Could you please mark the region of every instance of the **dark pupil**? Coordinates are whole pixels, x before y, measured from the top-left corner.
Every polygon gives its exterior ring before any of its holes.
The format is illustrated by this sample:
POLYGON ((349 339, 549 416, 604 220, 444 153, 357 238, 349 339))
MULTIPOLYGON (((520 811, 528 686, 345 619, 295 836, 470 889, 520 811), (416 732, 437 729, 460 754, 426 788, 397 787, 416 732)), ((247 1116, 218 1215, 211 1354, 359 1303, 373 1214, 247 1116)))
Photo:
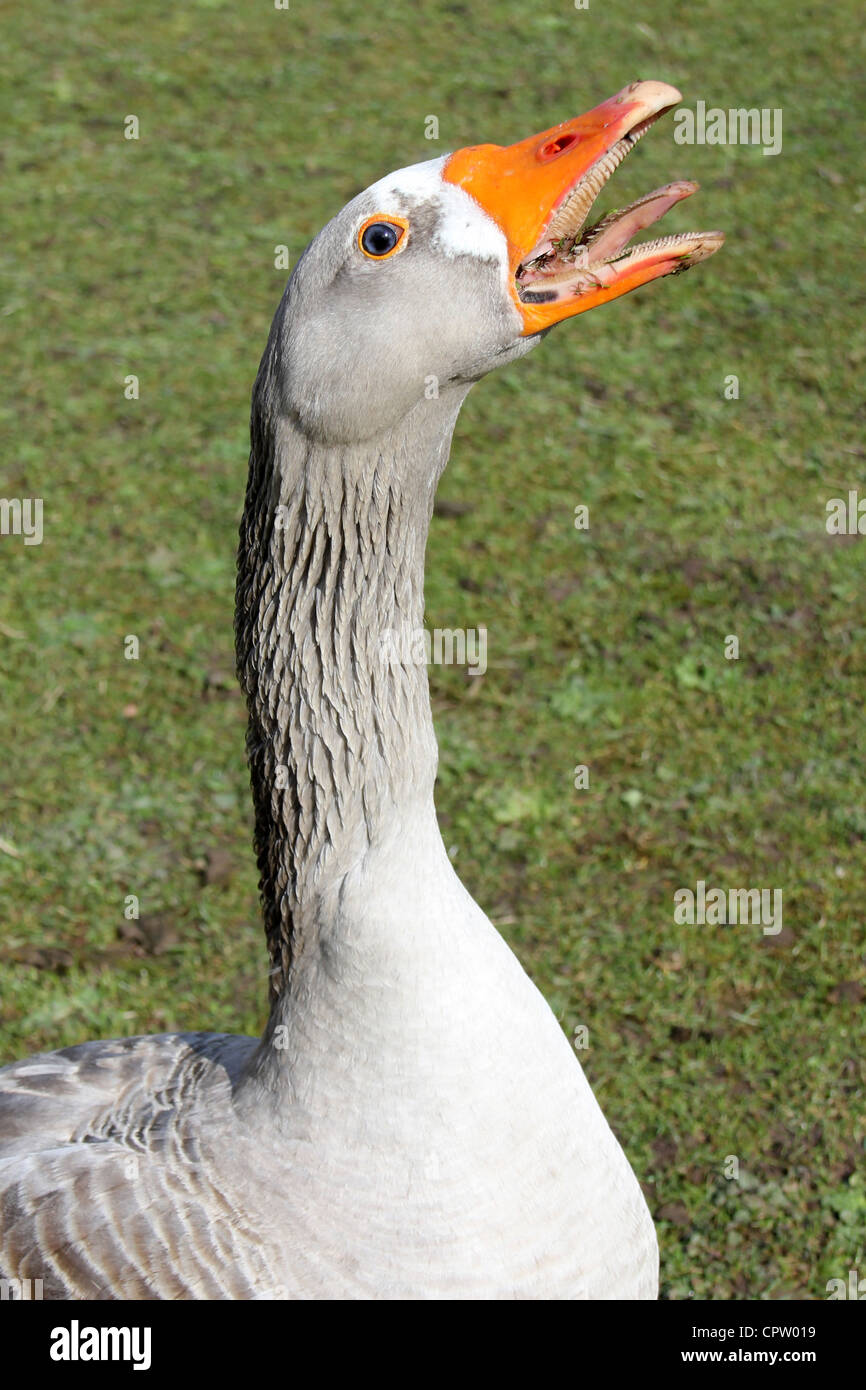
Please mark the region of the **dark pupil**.
POLYGON ((362 244, 365 251, 372 256, 384 256, 396 246, 398 239, 397 231, 391 225, 384 223, 373 223, 365 231, 362 238, 362 244))

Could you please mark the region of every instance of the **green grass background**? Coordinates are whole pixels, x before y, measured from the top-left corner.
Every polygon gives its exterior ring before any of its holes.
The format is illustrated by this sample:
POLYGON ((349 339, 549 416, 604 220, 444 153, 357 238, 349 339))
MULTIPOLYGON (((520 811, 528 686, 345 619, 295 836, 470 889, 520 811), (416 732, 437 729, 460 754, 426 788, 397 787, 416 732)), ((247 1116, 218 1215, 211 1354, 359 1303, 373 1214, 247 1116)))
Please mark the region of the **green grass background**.
POLYGON ((562 326, 528 359, 482 382, 464 407, 440 496, 464 512, 435 518, 428 555, 428 625, 489 628, 489 672, 478 682, 456 667, 430 670, 442 762, 437 806, 458 870, 551 1002, 565 1029, 590 1028, 583 1064, 643 1183, 659 1226, 665 1297, 824 1298, 826 1280, 866 1271, 864 1151, 864 539, 826 535, 825 501, 865 483, 861 381, 864 362, 862 10, 852 2, 792 7, 780 0, 572 3, 309 4, 73 2, 55 7, 12 6, 2 16, 2 496, 44 498, 44 544, 1 539, 0 1054, 3 1060, 89 1038, 182 1028, 258 1032, 265 1010, 264 953, 257 913, 242 704, 233 679, 232 614, 236 532, 245 484, 249 390, 286 275, 272 265, 278 242, 293 255, 356 190, 393 168, 483 139, 506 144, 587 108, 638 76, 677 83, 687 104, 783 108, 784 152, 771 159, 752 147, 676 146, 670 117, 628 161, 601 207, 617 206, 672 178, 696 177, 704 187, 664 228, 723 227, 729 242, 709 264, 562 326), (674 925, 673 892, 696 883, 784 890, 784 932, 674 925), (141 922, 124 922, 124 895, 140 897, 141 922), (123 399, 126 374, 140 376, 140 401, 123 399), (590 505, 588 533, 571 524, 577 503, 590 505), (140 661, 123 660, 127 633, 140 637, 140 661), (122 139, 128 113, 140 117, 140 141, 122 139), (572 788, 577 763, 590 766, 590 789, 572 788), (739 636, 740 661, 724 660, 725 635, 739 636), (424 140, 427 115, 439 116, 440 141, 424 140), (728 373, 739 376, 739 400, 723 399, 728 373), (725 1156, 738 1156, 740 1181, 724 1178, 725 1156))

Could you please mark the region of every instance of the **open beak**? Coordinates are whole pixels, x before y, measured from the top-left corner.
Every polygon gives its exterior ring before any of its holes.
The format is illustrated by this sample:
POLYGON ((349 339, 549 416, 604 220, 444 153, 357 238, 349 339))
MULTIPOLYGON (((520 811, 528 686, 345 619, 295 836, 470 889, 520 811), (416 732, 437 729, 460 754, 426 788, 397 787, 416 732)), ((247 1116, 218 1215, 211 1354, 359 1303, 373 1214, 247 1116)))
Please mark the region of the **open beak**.
POLYGON ((615 169, 654 122, 681 101, 681 93, 667 83, 636 81, 589 112, 512 146, 481 145, 457 150, 447 161, 443 176, 469 193, 499 225, 509 244, 510 289, 523 321, 523 335, 535 334, 571 316, 607 302, 661 276, 681 272, 716 252, 725 241, 722 232, 679 233, 629 247, 632 236, 657 221, 675 204, 697 190, 696 182, 672 182, 627 206, 588 223, 593 203, 615 169))

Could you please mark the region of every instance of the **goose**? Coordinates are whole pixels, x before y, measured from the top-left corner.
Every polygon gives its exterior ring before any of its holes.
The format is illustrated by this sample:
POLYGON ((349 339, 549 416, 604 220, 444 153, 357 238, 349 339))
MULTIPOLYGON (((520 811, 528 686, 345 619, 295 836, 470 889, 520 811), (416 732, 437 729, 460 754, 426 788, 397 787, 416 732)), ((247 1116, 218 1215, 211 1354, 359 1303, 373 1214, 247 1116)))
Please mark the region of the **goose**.
POLYGON ((298 261, 277 310, 252 393, 250 467, 239 543, 235 625, 239 679, 249 708, 248 742, 261 898, 269 955, 269 1017, 261 1039, 199 1032, 93 1041, 16 1062, 0 1070, 0 1274, 55 1299, 650 1299, 658 1296, 658 1241, 642 1191, 552 1010, 455 873, 437 825, 433 794, 437 757, 425 665, 395 654, 386 637, 422 629, 425 542, 458 411, 473 382, 532 349, 554 324, 705 259, 722 245, 722 233, 680 233, 630 247, 630 239, 698 186, 675 182, 591 223, 588 214, 615 167, 681 93, 663 82, 637 81, 585 114, 511 146, 477 145, 392 173, 353 198, 315 238, 298 261))

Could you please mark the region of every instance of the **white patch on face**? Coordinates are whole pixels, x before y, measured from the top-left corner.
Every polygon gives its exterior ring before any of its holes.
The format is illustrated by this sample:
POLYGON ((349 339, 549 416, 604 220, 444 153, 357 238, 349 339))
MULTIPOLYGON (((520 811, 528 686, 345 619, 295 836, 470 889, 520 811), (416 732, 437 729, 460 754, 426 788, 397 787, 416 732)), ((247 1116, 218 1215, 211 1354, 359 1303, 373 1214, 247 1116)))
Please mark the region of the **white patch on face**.
POLYGON ((437 203, 440 208, 440 222, 434 241, 435 246, 451 259, 466 254, 480 259, 499 262, 506 274, 508 265, 508 249, 505 236, 495 220, 458 185, 445 181, 441 174, 449 156, 445 155, 389 174, 368 189, 367 194, 376 200, 378 209, 385 213, 390 211, 411 217, 412 205, 422 202, 437 203))

